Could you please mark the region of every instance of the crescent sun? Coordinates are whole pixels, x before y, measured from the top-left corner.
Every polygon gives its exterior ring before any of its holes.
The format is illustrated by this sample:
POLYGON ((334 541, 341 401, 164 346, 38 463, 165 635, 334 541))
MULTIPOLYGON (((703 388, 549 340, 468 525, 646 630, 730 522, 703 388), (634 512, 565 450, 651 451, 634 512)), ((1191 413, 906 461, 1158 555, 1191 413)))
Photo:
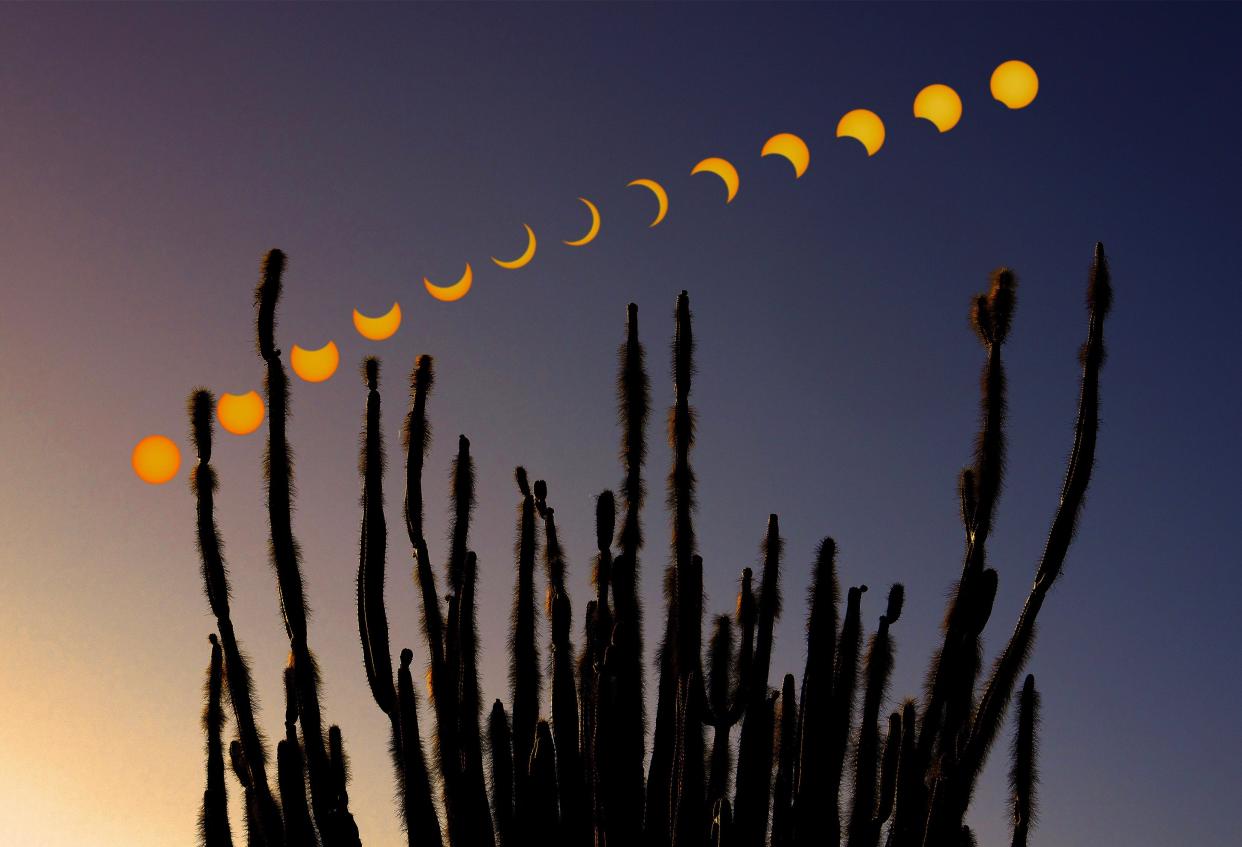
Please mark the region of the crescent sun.
POLYGON ((492 261, 501 268, 510 269, 517 269, 525 266, 531 261, 536 251, 536 238, 530 226, 524 224, 525 229, 528 237, 528 244, 524 252, 518 258, 508 261, 500 260, 492 256, 492 261))
POLYGON ((376 317, 368 317, 355 308, 353 312, 353 323, 358 333, 369 340, 378 341, 386 340, 395 334, 401 324, 402 314, 399 304, 395 302, 390 310, 383 315, 376 317))
POLYGON ((730 203, 736 196, 739 186, 739 175, 733 164, 723 158, 715 157, 709 157, 696 164, 692 170, 691 175, 705 172, 712 173, 720 177, 725 184, 727 192, 726 203, 730 203))
POLYGON ((462 277, 454 284, 447 286, 436 286, 424 277, 424 282, 426 289, 431 296, 443 302, 453 302, 459 300, 468 293, 472 285, 472 269, 467 261, 462 277))
POLYGON ((598 234, 600 227, 600 217, 598 209, 592 202, 583 197, 577 198, 587 206, 591 214, 592 220, 591 226, 583 237, 574 241, 563 241, 567 246, 582 246, 591 242, 598 234))
POLYGON ((655 196, 658 206, 657 214, 648 227, 654 227, 660 223, 666 215, 668 210, 668 195, 664 188, 657 182, 653 180, 643 178, 634 180, 628 183, 626 187, 642 187, 651 191, 655 196))
POLYGON ((795 172, 795 178, 800 178, 806 171, 809 166, 810 153, 806 144, 802 138, 791 133, 781 133, 771 137, 764 145, 761 151, 761 157, 772 155, 779 155, 784 157, 793 165, 795 172))

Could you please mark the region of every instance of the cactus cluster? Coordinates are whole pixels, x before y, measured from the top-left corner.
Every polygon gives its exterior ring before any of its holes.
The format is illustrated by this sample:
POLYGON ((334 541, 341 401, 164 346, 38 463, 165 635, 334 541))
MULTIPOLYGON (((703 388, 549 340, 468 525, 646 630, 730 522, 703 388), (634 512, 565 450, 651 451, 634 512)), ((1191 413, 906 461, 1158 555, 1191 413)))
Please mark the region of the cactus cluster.
MULTIPOLYGON (((478 560, 469 542, 476 487, 469 440, 461 435, 451 474, 452 520, 442 578, 437 576, 424 532, 423 464, 431 438, 427 410, 434 377, 431 357, 420 355, 413 367, 403 441, 406 471, 404 515, 421 602, 431 727, 429 751, 424 751, 411 649, 402 649, 394 676, 384 596, 387 551, 378 359, 365 359, 357 610, 364 671, 375 703, 388 721, 400 816, 411 847, 507 847, 535 844, 569 847, 748 847, 833 844, 862 847, 954 847, 975 844, 964 815, 1031 650, 1036 617, 1063 564, 1093 467, 1098 418, 1098 382, 1111 289, 1103 247, 1097 244, 1088 286, 1089 329, 1081 355, 1081 394, 1065 482, 1033 586, 1007 645, 985 675, 979 638, 991 614, 999 577, 985 556, 1005 467, 1005 382, 1002 353, 1011 323, 1016 279, 1004 268, 972 305, 972 321, 986 354, 981 381, 981 422, 972 462, 959 477, 965 545, 963 562, 921 696, 884 715, 905 590, 893 584, 875 630, 865 635, 864 584, 847 588, 841 614, 834 539, 824 538, 814 560, 808 602, 805 666, 799 683, 788 673, 777 690, 769 686, 775 624, 782 612, 780 574, 784 552, 777 515, 768 518, 757 585, 750 567, 742 570, 735 610, 712 618, 706 651, 703 645, 703 567, 694 532, 693 409, 694 344, 688 295, 677 297, 672 357, 675 394, 667 425, 673 460, 666 485, 672 532, 666 573, 664 634, 657 652, 655 709, 648 733, 638 572, 644 537, 640 523, 650 397, 636 306, 629 305, 617 379, 623 483, 597 495, 593 594, 582 609, 579 649, 573 646, 573 608, 548 485, 519 466, 508 701, 495 699, 484 722, 476 619, 478 560), (545 590, 542 615, 535 599, 539 558, 545 590)), ((188 409, 198 461, 192 475, 204 587, 216 624, 206 689, 207 778, 199 834, 206 847, 232 844, 224 780, 225 702, 230 706, 237 737, 227 748, 243 796, 246 843, 268 847, 348 847, 362 843, 348 807, 347 765, 339 726, 323 727, 315 662, 308 644, 298 546, 291 527, 292 459, 284 431, 289 391, 274 333, 285 256, 274 250, 266 256, 256 296, 258 349, 266 369, 269 434, 266 462, 272 564, 290 647, 284 736, 277 745, 277 796, 269 785, 267 749, 253 712, 249 667, 232 629, 227 572, 214 516, 210 393, 197 389, 188 409)), ((1037 703, 1033 677, 1027 676, 1020 692, 1011 769, 1013 844, 1025 846, 1034 818, 1037 703)))

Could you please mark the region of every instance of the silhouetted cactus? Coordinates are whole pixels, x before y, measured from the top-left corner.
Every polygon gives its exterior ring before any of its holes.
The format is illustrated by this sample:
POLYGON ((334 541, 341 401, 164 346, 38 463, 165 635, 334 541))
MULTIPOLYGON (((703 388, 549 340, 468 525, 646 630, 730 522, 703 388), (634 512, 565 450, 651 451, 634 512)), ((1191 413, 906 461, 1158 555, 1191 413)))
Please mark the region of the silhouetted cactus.
POLYGON ((413 657, 412 650, 402 649, 397 685, 402 749, 403 790, 405 796, 406 812, 411 840, 420 845, 441 843, 441 831, 432 796, 431 786, 422 747, 418 722, 418 705, 410 668, 413 657))
POLYGON ((772 772, 772 707, 769 695, 768 680, 773 642, 773 629, 781 610, 781 598, 779 585, 780 561, 783 543, 779 535, 778 516, 769 515, 767 530, 762 548, 763 564, 757 608, 757 630, 755 651, 748 670, 745 690, 747 700, 740 733, 735 798, 733 806, 733 837, 738 847, 759 847, 764 843, 768 827, 772 772))
POLYGON ((205 705, 202 721, 206 739, 206 783, 199 821, 199 843, 205 847, 232 847, 232 839, 227 810, 227 797, 224 778, 223 745, 221 735, 224 722, 224 715, 221 705, 223 689, 223 656, 216 634, 211 634, 209 639, 212 646, 205 690, 205 705))
POLYGON ((494 702, 489 718, 488 735, 491 765, 490 770, 490 781, 497 847, 504 847, 516 843, 513 834, 513 795, 514 775, 510 728, 501 699, 494 702))
POLYGON ((893 648, 889 632, 889 627, 899 619, 904 601, 904 587, 896 583, 890 590, 885 614, 880 618, 878 629, 871 639, 866 658, 865 685, 862 711, 855 753, 855 774, 851 816, 848 828, 847 847, 873 847, 878 840, 876 797, 880 747, 879 712, 887 693, 893 662, 893 648))
POLYGON ((618 412, 621 429, 620 456, 624 472, 621 488, 621 518, 617 536, 618 554, 610 571, 614 602, 614 631, 606 662, 609 669, 612 725, 606 750, 607 767, 600 766, 605 781, 604 820, 607 839, 615 844, 636 844, 644 824, 644 767, 646 744, 645 678, 643 661, 642 606, 638 588, 640 584, 641 510, 646 496, 642 473, 646 455, 646 426, 650 408, 650 385, 644 362, 645 354, 638 333, 638 308, 633 302, 627 306, 626 339, 618 351, 619 365, 617 383, 618 412))
POLYGON ((536 605, 534 599, 534 573, 536 553, 535 508, 525 469, 518 466, 515 476, 522 499, 518 507, 517 538, 515 543, 516 579, 512 620, 509 673, 513 721, 514 801, 515 830, 520 841, 528 837, 532 811, 528 793, 528 768, 539 711, 541 677, 536 631, 536 605))
POLYGON ((190 485, 196 499, 196 536, 207 598, 218 627, 222 651, 223 671, 238 733, 239 750, 246 753, 234 760, 247 768, 246 782, 255 807, 255 824, 248 836, 269 847, 283 843, 283 829, 280 810, 272 796, 266 773, 267 752, 264 738, 254 719, 252 685, 248 664, 236 639, 230 615, 228 574, 223 557, 223 549, 214 516, 214 496, 218 482, 211 461, 213 437, 212 416, 216 404, 209 391, 200 389, 192 392, 189 403, 192 440, 196 448, 199 460, 190 475, 190 485))
POLYGON ((821 805, 828 796, 830 751, 834 747, 827 732, 831 722, 838 619, 839 587, 835 565, 836 547, 833 538, 823 538, 818 548, 808 592, 806 659, 800 705, 800 748, 795 777, 792 829, 795 843, 803 845, 822 831, 821 805))
POLYGON ((1012 766, 1009 774, 1013 836, 1012 847, 1026 847, 1030 830, 1033 826, 1035 817, 1035 797, 1038 778, 1036 733, 1039 720, 1039 696, 1033 675, 1028 675, 1019 696, 1017 718, 1012 750, 1012 766))
POLYGON ((243 808, 243 818, 247 841, 247 847, 261 847, 265 844, 264 835, 258 819, 259 813, 256 807, 255 785, 250 767, 245 758, 240 741, 236 739, 231 742, 229 749, 231 767, 236 777, 243 788, 244 801, 243 808))
POLYGON ((298 545, 293 534, 291 520, 293 480, 292 456, 286 433, 288 390, 287 378, 274 337, 276 307, 281 293, 285 256, 280 250, 268 252, 255 293, 257 348, 266 366, 264 383, 268 418, 268 440, 265 456, 271 561, 277 578, 280 602, 291 647, 298 695, 298 709, 309 778, 312 810, 324 847, 349 847, 356 842, 356 829, 344 798, 334 788, 322 727, 318 688, 318 670, 307 643, 307 619, 298 545))
POLYGON ((792 812, 792 802, 794 770, 798 747, 798 713, 795 695, 795 682, 792 673, 784 677, 778 711, 776 716, 777 728, 777 765, 773 791, 771 842, 772 847, 788 847, 793 843, 792 812))
POLYGON ((278 742, 277 749, 278 782, 284 814, 285 842, 292 847, 296 845, 314 845, 316 841, 315 832, 307 803, 305 762, 300 741, 297 736, 298 715, 295 672, 291 666, 284 671, 285 711, 285 738, 278 742))
MULTIPOLYGON (((638 580, 648 391, 634 305, 629 306, 618 384, 624 475, 618 504, 608 490, 597 496, 592 599, 586 604, 581 653, 573 654, 565 559, 545 481, 530 486, 523 468, 515 471, 519 492, 510 664, 511 716, 497 699, 483 729, 477 626, 478 557, 468 546, 475 483, 468 438, 461 436, 452 469, 445 595, 439 595, 424 534, 422 473, 430 438, 427 411, 433 362, 421 355, 411 375, 411 404, 403 432, 406 451, 405 519, 421 603, 435 731, 433 768, 423 758, 410 650, 402 650, 394 686, 383 592, 386 552, 378 361, 364 361, 367 403, 360 458, 362 483, 357 620, 370 693, 390 721, 393 760, 409 844, 454 847, 666 845, 670 847, 756 847, 771 846, 969 847, 975 840, 963 817, 1032 645, 1036 616, 1063 566, 1094 461, 1104 320, 1112 298, 1107 263, 1098 244, 1088 289, 1089 323, 1074 441, 1060 503, 1023 614, 980 691, 981 635, 992 613, 999 577, 986 558, 1004 466, 1005 382, 1001 352, 1013 316, 1014 275, 1002 268, 972 305, 972 321, 987 353, 981 380, 981 422, 971 465, 958 478, 966 547, 921 706, 909 699, 880 726, 894 659, 890 630, 901 614, 905 591, 895 584, 863 659, 862 586, 849 589, 841 618, 833 540, 821 542, 812 574, 802 692, 788 673, 778 694, 769 688, 775 624, 779 617, 782 544, 776 514, 767 522, 758 597, 744 569, 734 616, 716 615, 702 670, 703 561, 696 553, 693 512, 692 332, 688 296, 678 297, 672 359, 675 395, 669 420, 671 540, 650 777, 644 782, 643 658, 638 580), (534 580, 537 517, 542 519, 549 649, 549 714, 543 718, 534 580), (730 732, 740 721, 736 770, 730 732), (710 757, 704 749, 704 727, 713 729, 710 757), (854 728, 861 672, 863 704, 854 728), (841 798, 851 803, 843 828, 841 798)), ((268 787, 262 738, 254 722, 248 670, 229 618, 227 578, 214 519, 210 393, 195 391, 189 409, 199 461, 192 476, 205 590, 218 628, 206 685, 207 780, 200 826, 204 845, 230 844, 223 787, 222 698, 226 684, 239 735, 228 751, 243 791, 247 843, 259 847, 350 847, 361 842, 348 810, 348 767, 339 727, 322 732, 314 661, 307 646, 299 555, 290 524, 292 466, 285 431, 288 389, 273 333, 284 255, 272 250, 256 293, 258 348, 266 364, 269 424, 267 488, 273 564, 291 650, 286 677, 285 736, 276 751, 283 816, 268 787)), ((1036 692, 1029 676, 1019 699, 1011 775, 1014 845, 1025 845, 1034 812, 1036 692)))
POLYGON ((529 776, 532 801, 531 830, 532 844, 560 846, 564 844, 560 822, 554 745, 550 727, 546 720, 540 720, 536 727, 535 740, 529 764, 529 776))

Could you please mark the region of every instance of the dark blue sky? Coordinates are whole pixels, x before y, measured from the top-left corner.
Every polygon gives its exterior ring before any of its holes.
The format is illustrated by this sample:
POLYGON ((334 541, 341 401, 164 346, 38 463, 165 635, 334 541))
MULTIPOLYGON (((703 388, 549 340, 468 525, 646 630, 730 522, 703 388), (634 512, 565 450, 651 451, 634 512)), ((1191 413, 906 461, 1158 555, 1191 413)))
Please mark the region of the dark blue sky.
MULTIPOLYGON (((446 474, 458 431, 472 437, 481 493, 473 542, 481 560, 486 697, 502 694, 516 462, 548 480, 572 564, 572 591, 585 600, 593 495, 620 480, 612 382, 627 301, 639 303, 655 398, 644 580, 653 646, 664 548, 662 410, 672 400, 666 355, 675 293, 690 290, 698 349, 698 531, 711 610, 731 608, 738 570, 754 563, 767 514, 779 512, 788 557, 774 674, 800 670, 805 586, 816 541, 836 537, 843 584, 871 584, 864 618, 873 629, 888 582, 907 585, 892 698, 917 693, 961 551, 954 479, 971 452, 981 351, 966 322, 968 299, 1002 263, 1019 272, 1018 308, 1008 353, 1011 416, 1008 481, 989 555, 1002 583, 986 647, 1002 645, 1028 587, 1056 501, 1076 402, 1086 271, 1094 241, 1105 242, 1116 281, 1097 468, 1080 533, 1044 614, 1031 666, 1044 696, 1041 844, 1232 845, 1242 838, 1232 804, 1242 786, 1237 734, 1239 416, 1237 249, 1242 11, 1231 5, 541 5, 5 6, 0 13, 0 266, 4 300, 0 490, 0 750, 0 814, 27 844, 169 844, 188 840, 201 793, 198 697, 211 621, 201 597, 185 475, 166 487, 141 486, 127 468, 131 445, 150 431, 184 439, 183 400, 195 384, 238 393, 260 387, 250 298, 260 255, 274 245, 290 254, 279 346, 339 344, 343 368, 328 384, 295 386, 291 431, 301 483, 298 516, 329 715, 344 726, 357 780, 350 795, 368 844, 397 844, 382 717, 368 700, 352 609, 357 525, 356 435, 364 397, 353 366, 368 351, 382 356, 390 455, 397 456, 405 373, 420 351, 438 359, 428 483, 431 538, 445 528, 446 474), (990 70, 1011 57, 1035 66, 1042 86, 1032 107, 1010 112, 988 96, 990 70), (914 94, 932 81, 956 87, 966 105, 961 125, 944 136, 909 115, 914 94), (858 106, 880 113, 889 137, 876 157, 832 136, 841 113, 858 106), (349 326, 351 308, 375 313, 400 300, 407 322, 393 341, 367 345, 349 326), (798 133, 811 145, 811 170, 795 182, 787 162, 757 156, 764 139, 781 130, 798 133), (467 260, 477 270, 473 293, 455 305, 431 301, 420 279, 454 280, 467 260), (688 171, 708 154, 736 162, 742 190, 727 208, 719 181, 688 171), (672 197, 667 221, 650 230, 651 196, 624 186, 638 176, 662 180, 672 197), (604 222, 597 242, 577 250, 559 245, 585 227, 579 194, 598 202, 604 222), (542 237, 528 269, 501 272, 487 258, 520 253, 524 222, 542 237), (86 792, 84 774, 124 757, 131 762, 86 792)), ((232 561, 238 629, 253 656, 269 728, 276 727, 283 637, 264 549, 258 438, 228 438, 218 449, 220 520, 232 561)), ((389 602, 394 644, 422 648, 404 538, 393 536, 389 602)), ((983 844, 1007 843, 1001 747, 970 814, 983 844)), ((396 461, 388 482, 392 526, 401 489, 396 461)))

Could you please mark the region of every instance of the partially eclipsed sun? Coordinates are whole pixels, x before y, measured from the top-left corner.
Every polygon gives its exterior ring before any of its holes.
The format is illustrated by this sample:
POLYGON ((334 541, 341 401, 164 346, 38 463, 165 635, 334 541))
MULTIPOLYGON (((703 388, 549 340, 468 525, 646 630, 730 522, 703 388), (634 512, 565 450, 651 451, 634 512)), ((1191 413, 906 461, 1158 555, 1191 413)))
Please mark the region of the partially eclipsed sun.
POLYGON ((369 340, 378 341, 386 340, 396 333, 401 323, 402 315, 399 304, 395 302, 390 310, 383 315, 376 317, 370 317, 361 313, 357 309, 353 309, 353 323, 358 333, 369 340))
POLYGON ((933 84, 924 88, 917 94, 913 104, 913 113, 915 117, 927 120, 934 124, 941 133, 947 132, 956 126, 962 116, 962 101, 956 91, 947 85, 933 84))
POLYGON ((710 173, 717 175, 724 183, 726 188, 726 203, 731 203, 737 194, 740 182, 738 173, 734 165, 726 159, 715 157, 710 157, 701 161, 693 167, 691 174, 710 173))
POLYGON ((533 231, 529 225, 524 225, 528 239, 528 243, 524 252, 515 259, 506 261, 493 257, 492 260, 498 266, 505 269, 516 269, 524 267, 531 261, 535 254, 537 245, 535 235, 533 231))
POLYGON ((473 276, 470 264, 467 261, 462 277, 454 284, 447 286, 434 285, 429 279, 424 278, 424 284, 427 291, 435 298, 443 302, 453 302, 459 300, 468 293, 472 285, 473 276))
POLYGON ((866 150, 868 156, 872 156, 882 148, 885 138, 885 128, 883 122, 878 115, 867 109, 855 109, 845 114, 839 121, 836 132, 838 138, 847 137, 852 138, 862 143, 866 150))
POLYGON ((292 369, 304 381, 315 383, 325 381, 333 376, 339 364, 339 352, 334 342, 330 341, 324 346, 314 350, 305 349, 295 344, 292 349, 290 360, 292 369))
POLYGON ((583 246, 589 243, 595 239, 599 232, 601 224, 600 214, 597 207, 590 201, 583 197, 577 198, 584 204, 585 204, 590 212, 592 222, 586 234, 577 240, 568 240, 563 242, 568 246, 583 246))
POLYGON ((247 435, 255 431, 261 424, 265 416, 264 404, 258 393, 254 390, 242 395, 222 393, 217 405, 217 418, 225 430, 236 435, 247 435))
POLYGON ((149 435, 138 442, 132 452, 131 463, 139 478, 150 484, 162 484, 171 480, 178 472, 181 461, 179 448, 171 439, 162 435, 149 435))
POLYGON ((1029 105, 1036 97, 1039 85, 1038 78, 1033 68, 1028 64, 1019 60, 1009 60, 999 65, 991 75, 990 86, 993 97, 1011 109, 1022 109, 1029 105))
POLYGON ((761 151, 761 156, 778 155, 783 156, 794 166, 795 178, 800 178, 806 171, 809 165, 810 154, 807 145, 799 136, 789 133, 780 133, 770 138, 764 145, 761 151))
POLYGON ((651 191, 657 200, 657 214, 648 227, 655 227, 663 220, 668 210, 668 196, 663 186, 652 179, 635 179, 628 183, 626 187, 642 187, 651 191))

